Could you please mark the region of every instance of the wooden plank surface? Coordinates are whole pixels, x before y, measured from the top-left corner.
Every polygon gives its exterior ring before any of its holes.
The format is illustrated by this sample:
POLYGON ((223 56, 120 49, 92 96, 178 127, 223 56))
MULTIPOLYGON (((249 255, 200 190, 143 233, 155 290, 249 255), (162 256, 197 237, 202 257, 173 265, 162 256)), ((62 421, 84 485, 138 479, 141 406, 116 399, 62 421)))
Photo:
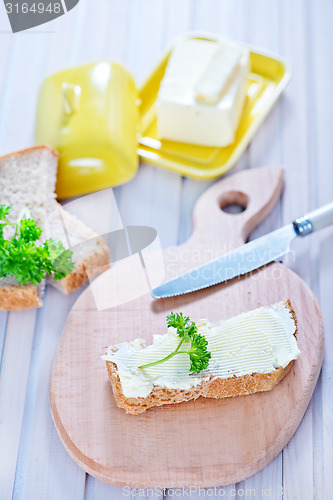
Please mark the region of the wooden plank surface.
MULTIPOLYGON (((310 209, 333 199, 333 151, 331 135, 332 104, 330 50, 333 43, 331 24, 333 4, 330 0, 270 0, 139 0, 81 0, 75 9, 52 23, 26 33, 10 35, 8 22, 2 4, 0 8, 0 154, 30 145, 33 139, 35 109, 39 86, 46 75, 65 67, 103 58, 115 59, 126 64, 140 83, 153 66, 165 46, 173 37, 186 30, 206 30, 243 40, 284 55, 292 65, 294 77, 280 100, 234 169, 238 170, 274 163, 285 164, 286 186, 281 205, 252 236, 271 230, 310 209)), ((55 291, 49 290, 44 311, 30 316, 0 313, 0 448, 8 450, 8 462, 2 469, 0 498, 34 499, 82 498, 92 499, 123 498, 124 492, 86 476, 68 457, 56 435, 49 412, 47 390, 50 364, 71 298, 64 299, 55 291), (13 355, 15 344, 22 339, 23 348, 13 355), (19 379, 11 376, 15 367, 20 366, 19 379), (13 419, 9 407, 17 410, 13 419)), ((225 496, 240 498, 254 489, 257 497, 263 496, 262 487, 274 498, 282 498, 282 486, 289 487, 289 498, 311 498, 311 488, 315 487, 315 498, 324 498, 320 490, 326 491, 326 498, 333 498, 333 365, 332 254, 333 232, 329 229, 298 244, 287 262, 309 285, 320 300, 326 329, 326 347, 322 375, 312 402, 298 431, 280 457, 252 479, 225 490, 225 496)), ((191 213, 195 202, 208 184, 186 179, 148 165, 142 165, 136 179, 115 191, 124 223, 150 225, 157 228, 163 247, 186 241, 192 229, 191 213)), ((199 493, 193 491, 191 498, 200 498, 199 493)), ((165 495, 175 498, 174 492, 165 495)))
MULTIPOLYGON (((283 222, 287 223, 287 217, 295 217, 310 210, 313 206, 313 189, 312 178, 314 166, 310 163, 313 150, 312 124, 308 117, 313 116, 312 97, 312 90, 313 78, 312 73, 311 48, 312 42, 309 27, 309 10, 304 2, 295 3, 291 9, 287 1, 282 6, 282 13, 286 23, 283 29, 282 44, 285 55, 290 61, 294 68, 294 77, 285 95, 283 106, 288 119, 282 131, 283 151, 283 162, 286 166, 286 194, 283 201, 283 222), (299 187, 299 193, 297 197, 290 195, 295 189, 296 182, 299 187), (295 162, 295 150, 299 151, 299 161, 295 162), (300 57, 304 50, 308 54, 307 58, 300 57), (300 133, 293 138, 295 127, 300 133), (299 17, 295 27, 295 19, 296 11, 299 17)), ((314 452, 310 454, 305 451, 309 448, 315 450, 314 435, 314 407, 312 401, 300 426, 301 430, 288 445, 283 453, 283 487, 286 492, 296 491, 301 484, 306 492, 311 485, 315 486, 314 473, 317 463, 314 459, 314 452)), ((313 278, 316 272, 316 260, 314 259, 311 267, 308 264, 314 241, 310 238, 308 241, 296 242, 293 248, 294 252, 288 257, 289 265, 298 273, 302 272, 303 280, 316 291, 313 278)), ((319 412, 321 403, 318 401, 317 407, 319 412)))
POLYGON ((0 382, 0 413, 1 417, 0 440, 2 448, 7 453, 1 453, 0 464, 0 490, 4 498, 10 498, 12 494, 19 448, 22 422, 23 419, 29 369, 34 335, 36 311, 29 311, 22 313, 11 313, 8 320, 1 367, 0 382), (20 374, 18 377, 18 366, 20 374))
MULTIPOLYGON (((321 383, 317 389, 316 398, 314 402, 315 422, 314 459, 318 464, 314 477, 317 490, 323 484, 327 494, 333 491, 333 393, 333 340, 332 331, 333 323, 332 296, 332 275, 333 271, 331 246, 333 241, 333 234, 330 229, 319 235, 317 253, 316 251, 317 263, 315 281, 317 293, 321 301, 326 329, 325 348, 326 353, 323 365, 321 383)), ((328 166, 333 159, 333 151, 329 131, 329 123, 331 114, 329 105, 331 101, 330 88, 326 80, 322 81, 325 61, 325 40, 332 36, 327 18, 333 11, 331 2, 325 1, 318 6, 312 1, 309 12, 312 40, 312 61, 316 77, 312 76, 313 96, 312 100, 314 119, 312 123, 313 144, 312 163, 312 181, 315 186, 314 197, 314 203, 323 204, 332 200, 333 188, 333 172, 328 166)), ((327 69, 327 77, 331 78, 333 70, 330 65, 327 69)))

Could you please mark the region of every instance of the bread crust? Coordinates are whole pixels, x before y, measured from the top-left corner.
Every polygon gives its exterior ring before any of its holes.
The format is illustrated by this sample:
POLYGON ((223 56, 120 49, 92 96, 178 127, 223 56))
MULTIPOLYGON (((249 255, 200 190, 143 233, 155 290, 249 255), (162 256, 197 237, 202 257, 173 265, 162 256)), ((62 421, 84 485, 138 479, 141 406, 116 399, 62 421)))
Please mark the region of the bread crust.
POLYGON ((5 154, 0 156, 0 160, 6 159, 15 156, 20 156, 25 154, 28 152, 36 150, 45 149, 49 150, 54 156, 55 158, 59 158, 59 154, 52 146, 45 144, 41 144, 43 145, 36 145, 17 151, 5 154))
POLYGON ((43 286, 36 286, 30 284, 26 285, 20 285, 8 286, 0 288, 0 311, 20 311, 28 309, 37 308, 42 307, 42 300, 41 298, 42 294, 43 286))
MULTIPOLYGON (((110 361, 106 361, 107 371, 117 405, 120 408, 125 409, 126 413, 137 415, 143 413, 150 408, 167 404, 172 404, 195 400, 200 397, 213 398, 218 399, 252 394, 252 393, 268 391, 274 388, 291 370, 294 361, 292 361, 284 368, 280 367, 270 373, 256 373, 240 376, 234 376, 224 379, 212 376, 208 380, 204 381, 198 385, 186 390, 159 388, 155 387, 147 397, 127 398, 123 394, 120 380, 116 364, 110 361)), ((298 330, 296 314, 291 304, 289 298, 285 303, 289 310, 295 322, 296 328, 294 335, 296 339, 298 330)))
POLYGON ((97 243, 98 248, 86 259, 78 265, 76 267, 74 271, 61 280, 58 281, 51 278, 51 284, 67 295, 79 288, 90 279, 103 272, 111 267, 110 260, 109 250, 102 237, 97 243))
POLYGON ((109 249, 104 239, 83 222, 75 215, 68 211, 58 203, 54 202, 53 210, 48 214, 47 227, 44 238, 51 237, 56 240, 59 239, 64 243, 65 247, 69 247, 73 252, 72 260, 75 266, 72 272, 64 278, 60 280, 54 280, 52 276, 47 277, 46 281, 66 295, 78 289, 90 279, 103 272, 110 267, 110 260, 109 249), (71 236, 65 236, 66 233, 71 236))

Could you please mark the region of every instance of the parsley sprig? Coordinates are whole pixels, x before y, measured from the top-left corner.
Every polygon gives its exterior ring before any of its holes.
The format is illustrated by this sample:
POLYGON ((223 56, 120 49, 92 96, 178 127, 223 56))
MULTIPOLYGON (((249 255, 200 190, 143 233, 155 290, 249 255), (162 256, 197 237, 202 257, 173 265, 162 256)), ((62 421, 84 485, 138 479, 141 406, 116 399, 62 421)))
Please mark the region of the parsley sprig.
POLYGON ((46 274, 52 274, 54 279, 59 280, 63 278, 74 269, 74 264, 71 258, 73 252, 65 248, 61 242, 55 242, 51 237, 42 244, 39 240, 43 230, 38 226, 34 220, 30 218, 23 218, 24 214, 21 215, 16 222, 10 222, 8 218, 11 208, 10 206, 0 205, 0 277, 13 276, 19 284, 24 284, 28 283, 35 284, 39 283, 44 279, 46 274), (4 228, 7 226, 15 226, 14 236, 10 239, 5 239, 4 234, 4 228))
POLYGON ((173 327, 177 329, 177 334, 180 339, 180 341, 175 350, 167 356, 159 360, 140 366, 140 369, 148 368, 164 362, 179 354, 188 354, 191 362, 190 371, 198 373, 202 370, 207 368, 212 354, 207 349, 208 343, 206 339, 203 335, 197 333, 198 330, 196 324, 190 320, 188 316, 183 316, 183 313, 177 313, 171 312, 166 318, 168 327, 173 327), (184 343, 191 343, 189 349, 185 350, 181 350, 181 348, 184 343))

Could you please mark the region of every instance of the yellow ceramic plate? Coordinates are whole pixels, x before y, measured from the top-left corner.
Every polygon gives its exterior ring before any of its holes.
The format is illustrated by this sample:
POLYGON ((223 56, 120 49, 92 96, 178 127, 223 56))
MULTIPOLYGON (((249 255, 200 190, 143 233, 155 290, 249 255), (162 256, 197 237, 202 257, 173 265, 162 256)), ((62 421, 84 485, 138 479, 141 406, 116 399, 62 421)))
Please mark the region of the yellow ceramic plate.
MULTIPOLYGON (((250 51, 250 72, 245 105, 234 143, 224 148, 208 147, 157 139, 157 129, 155 104, 159 88, 172 48, 172 46, 140 89, 140 132, 138 153, 145 161, 174 171, 186 176, 204 180, 209 180, 220 176, 228 171, 234 165, 246 148, 255 133, 287 84, 291 75, 290 69, 284 60, 249 47, 250 51)), ((210 35, 194 33, 188 33, 185 37, 209 40, 214 43, 219 39, 210 35)))

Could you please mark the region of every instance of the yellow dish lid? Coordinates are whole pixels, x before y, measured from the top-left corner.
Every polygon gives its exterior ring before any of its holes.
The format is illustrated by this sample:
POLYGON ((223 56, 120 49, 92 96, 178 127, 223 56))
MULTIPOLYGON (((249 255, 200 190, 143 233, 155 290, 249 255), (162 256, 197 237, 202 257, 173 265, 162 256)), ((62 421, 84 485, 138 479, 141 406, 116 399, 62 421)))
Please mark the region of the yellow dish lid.
POLYGON ((131 179, 136 173, 138 166, 137 143, 138 111, 138 94, 133 77, 124 67, 114 62, 102 61, 58 72, 50 76, 43 82, 39 97, 35 135, 36 143, 48 143, 59 151, 59 160, 56 190, 57 198, 65 198, 84 194, 110 187, 116 186, 131 179))

